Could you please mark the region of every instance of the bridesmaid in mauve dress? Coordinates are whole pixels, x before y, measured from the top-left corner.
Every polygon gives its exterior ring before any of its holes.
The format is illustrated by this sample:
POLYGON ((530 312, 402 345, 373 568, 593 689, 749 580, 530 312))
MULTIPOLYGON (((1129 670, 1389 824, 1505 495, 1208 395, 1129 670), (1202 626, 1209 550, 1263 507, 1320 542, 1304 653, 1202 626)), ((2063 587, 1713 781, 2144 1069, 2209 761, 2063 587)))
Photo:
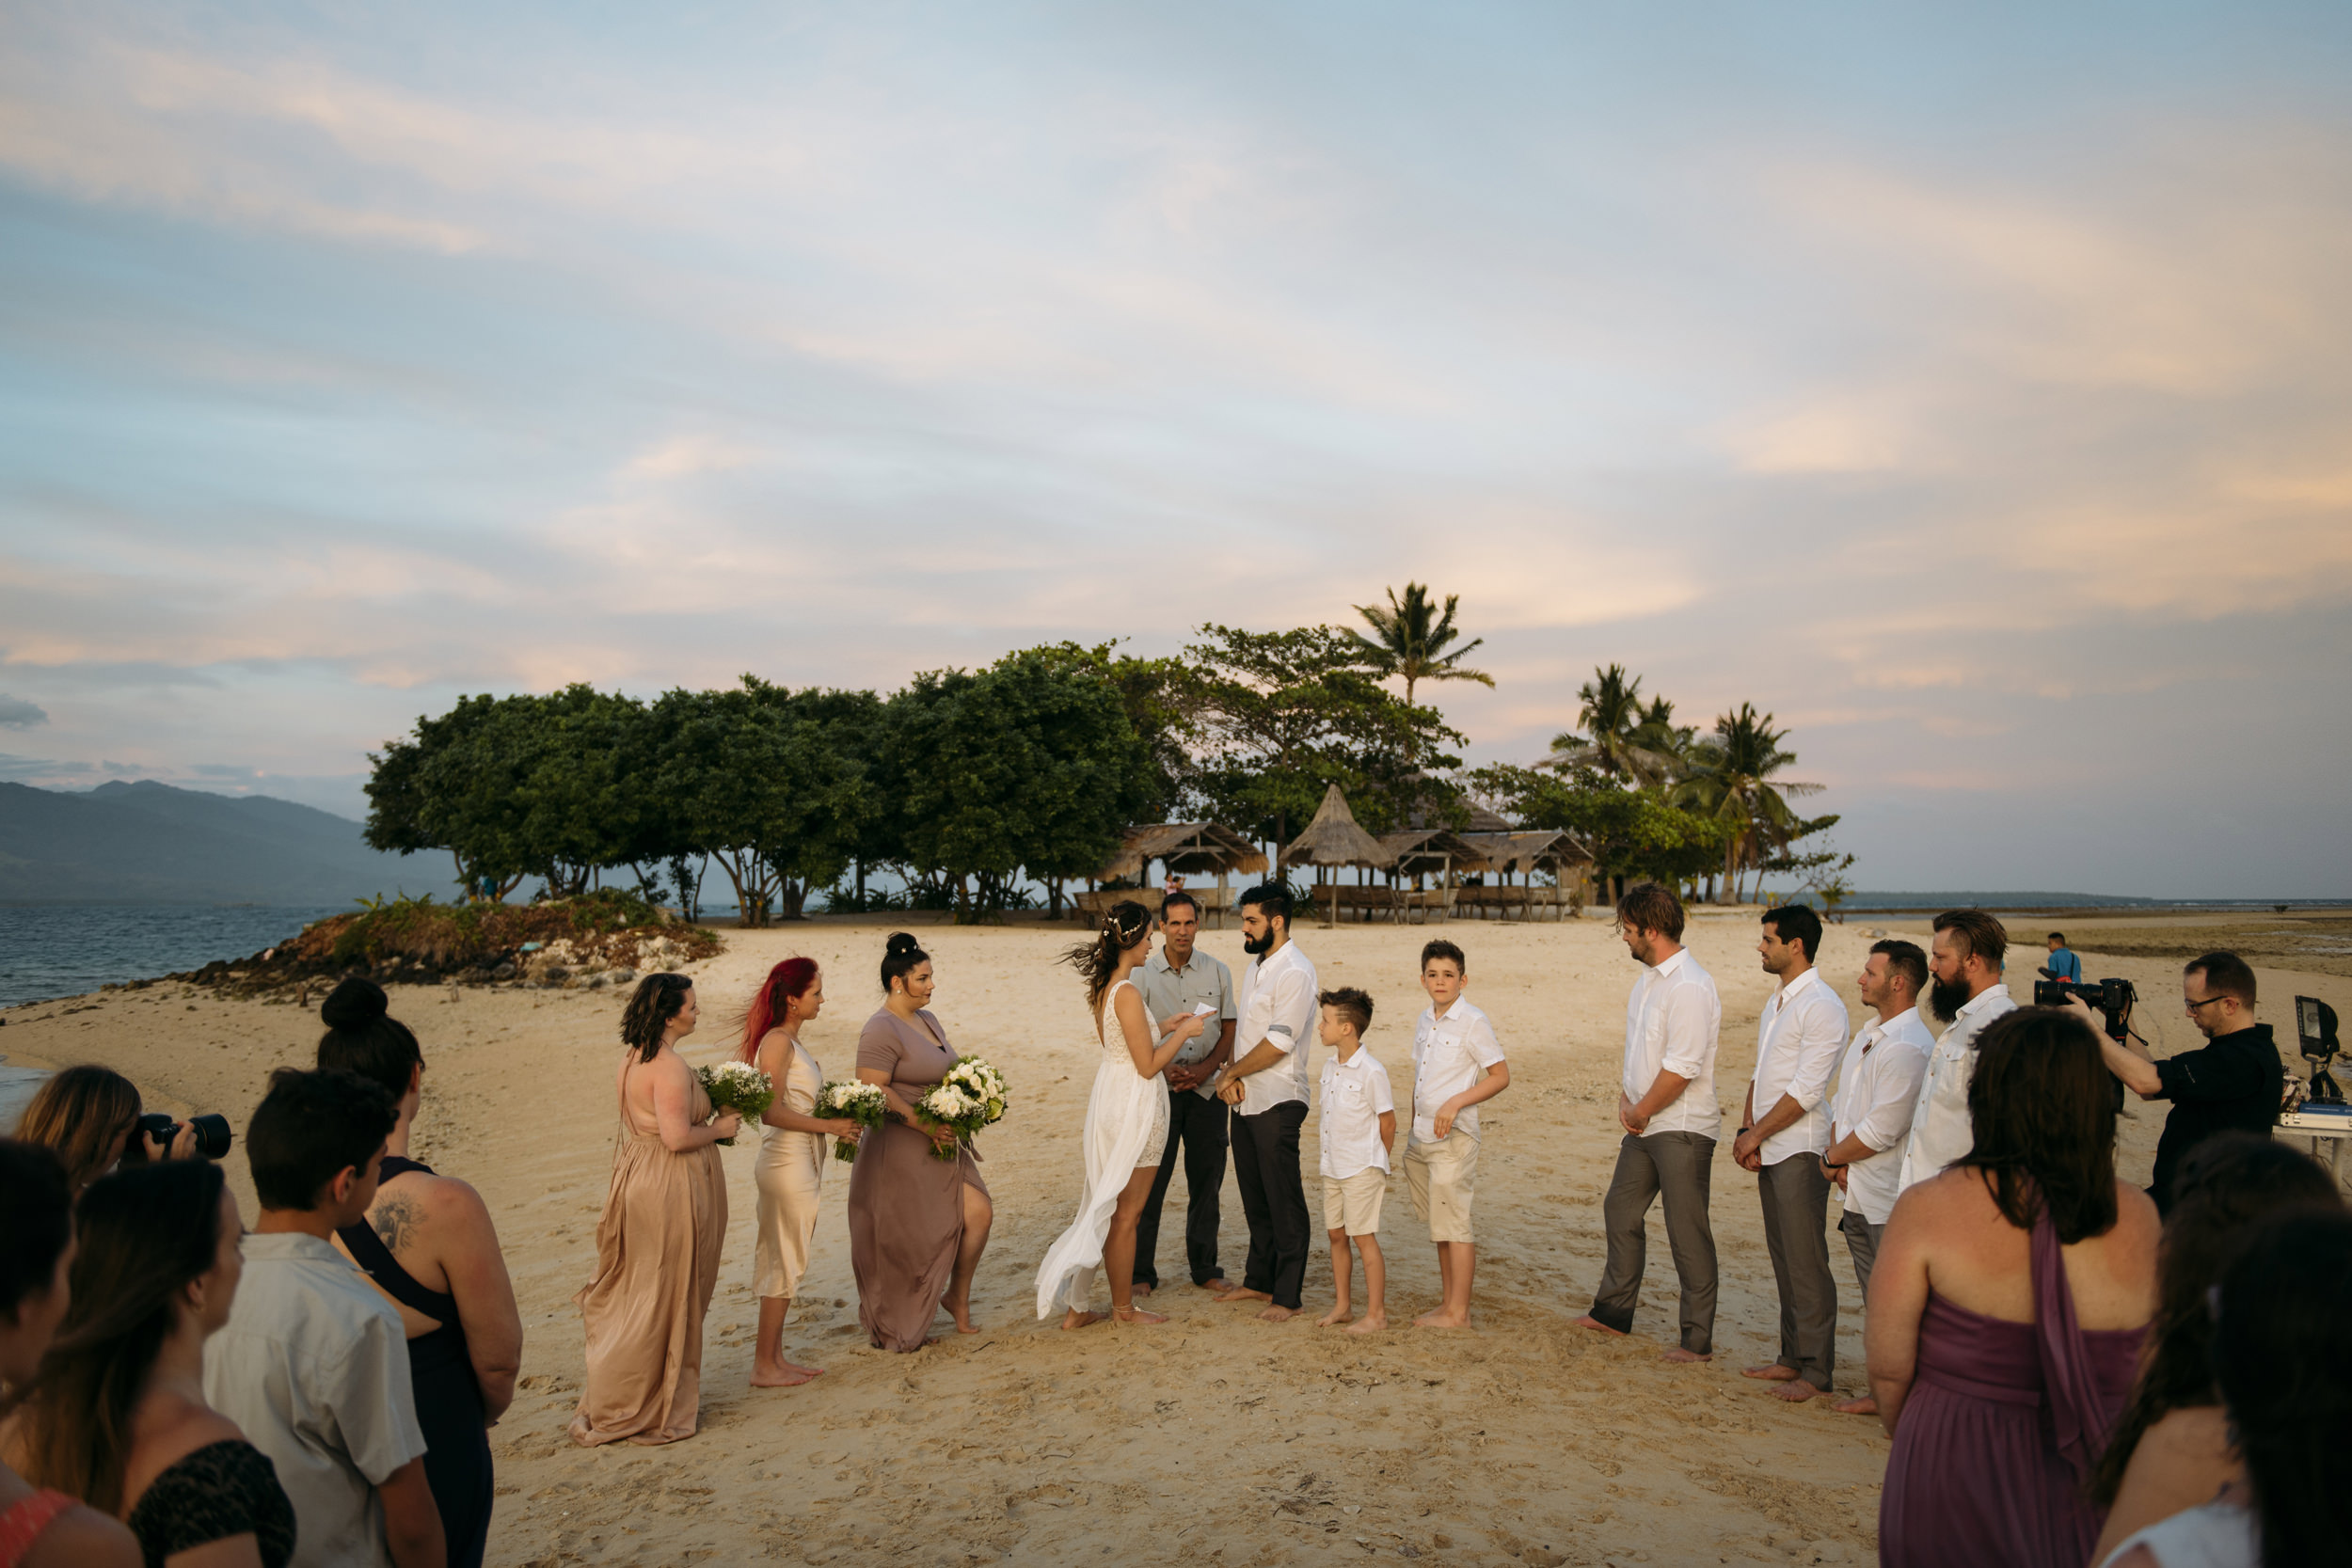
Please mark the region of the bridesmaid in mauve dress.
POLYGON ((678 974, 655 974, 641 982, 622 1022, 628 1051, 617 1080, 623 1132, 596 1239, 596 1275, 574 1297, 582 1309, 586 1341, 586 1381, 569 1433, 576 1442, 591 1447, 624 1439, 643 1446, 691 1437, 698 1428, 704 1321, 715 1290, 728 1213, 723 1175, 715 1144, 738 1132, 740 1117, 730 1108, 713 1119, 710 1101, 673 1046, 696 1024, 692 982, 678 974))
POLYGON ((952 1160, 936 1159, 933 1149, 953 1147, 952 1133, 935 1139, 916 1123, 913 1105, 960 1060, 935 1017, 925 1006, 934 988, 931 962, 907 932, 891 935, 882 969, 886 1003, 866 1024, 859 1042, 858 1078, 885 1088, 889 1118, 861 1142, 851 1176, 848 1213, 862 1322, 874 1346, 904 1353, 923 1348, 937 1311, 945 1306, 961 1332, 973 1333, 969 1304, 972 1280, 993 1223, 993 1206, 971 1150, 962 1148, 952 1160))
POLYGON ((2003 1017, 1981 1035, 1968 1099, 1976 1147, 1959 1164, 1903 1193, 1892 1215, 1873 1275, 1865 1332, 1871 1387, 1894 1441, 1881 1495, 1880 1560, 1888 1568, 2081 1568, 2096 1544, 2105 1512, 2089 1499, 2086 1481, 2130 1392, 2146 1327, 2154 1311, 2159 1218, 2144 1192, 2115 1180, 2113 1094, 2090 1027, 2057 1008, 2028 1007, 2003 1017))

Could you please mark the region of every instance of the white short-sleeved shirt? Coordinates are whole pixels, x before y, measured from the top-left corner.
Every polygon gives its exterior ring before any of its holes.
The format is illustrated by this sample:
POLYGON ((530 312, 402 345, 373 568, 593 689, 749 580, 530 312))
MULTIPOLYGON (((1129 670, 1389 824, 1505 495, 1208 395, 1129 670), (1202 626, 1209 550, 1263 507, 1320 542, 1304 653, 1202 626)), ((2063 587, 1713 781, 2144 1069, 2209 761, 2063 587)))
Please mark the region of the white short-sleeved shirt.
POLYGON ((1688 1131, 1714 1140, 1720 1135, 1721 1114, 1714 1080, 1722 1008, 1714 982, 1686 948, 1654 967, 1645 967, 1629 994, 1621 1086, 1628 1099, 1638 1102, 1665 1069, 1690 1080, 1681 1094, 1648 1121, 1642 1135, 1688 1131))
POLYGON ((1843 1003, 1814 968, 1809 968, 1769 997, 1760 1014, 1758 1053, 1751 1085, 1753 1112, 1759 1120, 1785 1096, 1793 1098, 1804 1112, 1793 1123, 1764 1139, 1759 1151, 1763 1164, 1772 1165, 1799 1155, 1818 1155, 1826 1148, 1829 1121, 1827 1101, 1832 1078, 1848 1040, 1848 1014, 1843 1003))
POLYGON ((1237 1111, 1244 1116, 1260 1115, 1288 1101, 1309 1101, 1308 1047, 1312 1039, 1317 1007, 1317 976, 1295 942, 1286 942, 1275 954, 1253 959, 1242 974, 1238 1002, 1240 1012, 1232 1058, 1237 1061, 1248 1056, 1261 1042, 1271 1040, 1287 1058, 1244 1078, 1245 1097, 1237 1111))
MULTIPOLYGON (((1425 1007, 1417 1022, 1412 1050, 1414 1080, 1410 1141, 1420 1143, 1438 1142, 1433 1119, 1447 1100, 1477 1084, 1491 1068, 1506 1059, 1488 1016, 1459 995, 1442 1015, 1425 1007)), ((1469 1106, 1456 1115, 1453 1126, 1475 1139, 1479 1132, 1478 1106, 1469 1106)))
POLYGON ((1391 1084, 1383 1065, 1360 1045, 1352 1058, 1343 1063, 1335 1053, 1324 1065, 1320 1078, 1319 1165, 1322 1175, 1343 1180, 1368 1168, 1391 1171, 1387 1148, 1380 1136, 1379 1117, 1395 1110, 1391 1084))
POLYGON ((1937 1175, 1973 1148, 1973 1130, 1967 1103, 1968 1091, 1976 1062, 1975 1040, 1987 1025, 2016 1007, 2005 984, 1995 984, 1963 1005, 1934 1044, 1918 1091, 1901 1161, 1898 1192, 1937 1175))
POLYGON ((1873 1225, 1886 1224, 1899 1189, 1901 1150, 1934 1040, 1915 1006, 1884 1021, 1870 1017, 1849 1043, 1840 1068, 1831 1135, 1833 1143, 1856 1134, 1874 1153, 1850 1164, 1843 1202, 1873 1225))
POLYGON ((427 1449, 414 1404, 404 1324, 398 1311, 356 1266, 326 1241, 304 1233, 248 1234, 242 1243, 244 1270, 228 1322, 204 1346, 204 1395, 272 1464, 295 1513, 297 1542, 291 1568, 390 1568, 377 1486, 427 1449))

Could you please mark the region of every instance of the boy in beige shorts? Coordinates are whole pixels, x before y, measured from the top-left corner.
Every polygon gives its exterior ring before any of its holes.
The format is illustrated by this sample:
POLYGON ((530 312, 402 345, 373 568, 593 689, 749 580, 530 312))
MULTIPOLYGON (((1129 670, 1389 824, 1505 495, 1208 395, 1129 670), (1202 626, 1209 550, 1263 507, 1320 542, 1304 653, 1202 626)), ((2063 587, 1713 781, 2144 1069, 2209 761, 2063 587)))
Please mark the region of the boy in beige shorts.
POLYGON ((1439 939, 1423 946, 1421 979, 1433 1003, 1418 1019, 1413 1046, 1413 1119, 1403 1164, 1416 1214, 1428 1222, 1438 1252, 1442 1289, 1441 1305, 1413 1320, 1416 1327, 1456 1328, 1468 1326, 1475 1259, 1470 1216, 1479 1146, 1477 1106, 1509 1085, 1509 1069, 1488 1016, 1463 997, 1467 962, 1459 946, 1439 939))
POLYGON ((1361 1038, 1372 1019, 1373 1002, 1363 990, 1350 988, 1321 992, 1319 1038, 1334 1052, 1321 1074, 1319 1138, 1325 1216, 1332 1251, 1336 1303, 1317 1326, 1347 1323, 1351 1314, 1352 1244, 1362 1260, 1368 1301, 1365 1316, 1348 1326, 1351 1333, 1385 1330, 1385 1263, 1377 1234, 1396 1124, 1392 1095, 1385 1068, 1363 1048, 1361 1038))

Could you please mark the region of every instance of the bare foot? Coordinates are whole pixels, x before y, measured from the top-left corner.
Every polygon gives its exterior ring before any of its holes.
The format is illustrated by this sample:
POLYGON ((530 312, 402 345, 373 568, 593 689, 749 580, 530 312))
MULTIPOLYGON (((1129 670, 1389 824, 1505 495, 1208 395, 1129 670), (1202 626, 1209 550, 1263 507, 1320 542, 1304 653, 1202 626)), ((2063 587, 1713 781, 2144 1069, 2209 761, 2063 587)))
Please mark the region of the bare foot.
POLYGON ((1796 1379, 1798 1375, 1796 1369, 1776 1363, 1742 1369, 1741 1375, 1748 1378, 1775 1382, 1784 1382, 1796 1379))
POLYGON ((1348 1325, 1344 1332, 1352 1334, 1366 1334, 1385 1331, 1389 1326, 1387 1316, 1383 1310, 1368 1311, 1363 1318, 1348 1325))
POLYGON ((1270 1305, 1258 1315, 1261 1321, 1272 1323, 1282 1323, 1299 1314, 1294 1309, 1281 1307, 1278 1305, 1270 1305))
POLYGON ((1678 1346, 1664 1352, 1661 1359, 1671 1363, 1685 1364, 1706 1363, 1712 1361, 1711 1354, 1693 1353, 1678 1346))
POLYGON ((944 1296, 940 1305, 952 1318, 959 1333, 966 1335, 976 1334, 982 1331, 971 1321, 968 1298, 961 1304, 944 1296))
POLYGON ((1589 1315, 1585 1315, 1575 1320, 1573 1326, 1597 1331, 1615 1337, 1626 1337, 1626 1331, 1614 1328, 1599 1322, 1589 1315))
POLYGON ((1470 1320, 1468 1312, 1454 1313, 1442 1307, 1415 1317, 1412 1324, 1417 1328, 1457 1329, 1470 1327, 1470 1320))
POLYGON ((1861 1416, 1875 1416, 1880 1413, 1874 1397, 1866 1395, 1856 1399, 1836 1403, 1833 1407, 1836 1414, 1861 1416))
POLYGON ((1270 1293, 1243 1287, 1229 1289, 1216 1296, 1215 1300, 1220 1303, 1238 1301, 1255 1301, 1271 1302, 1270 1293))
POLYGON ((1202 1282, 1196 1288, 1216 1293, 1228 1292, 1233 1288, 1222 1275, 1206 1281, 1202 1282))
POLYGON ((1114 1309, 1114 1316, 1117 1322, 1127 1324, 1152 1324, 1163 1323, 1168 1321, 1167 1316, 1131 1307, 1125 1309, 1114 1309))
POLYGON ((1150 1297, 1154 1291, 1155 1286, 1138 1281, 1131 1284, 1131 1297, 1150 1297))
POLYGON ((1821 1391, 1804 1378, 1783 1381, 1782 1386, 1773 1390, 1774 1397, 1792 1403, 1805 1402, 1818 1396, 1821 1391))
POLYGON ((1072 1309, 1067 1312, 1061 1327, 1064 1331, 1075 1330, 1104 1321, 1104 1315, 1093 1312, 1072 1309))
POLYGON ((779 1362, 772 1365, 756 1364, 750 1380, 752 1387, 788 1387, 804 1384, 822 1374, 824 1369, 800 1366, 787 1362, 779 1362))
POLYGON ((1346 1323, 1350 1319, 1352 1312, 1352 1305, 1346 1302, 1342 1302, 1335 1305, 1329 1312, 1318 1320, 1317 1327, 1325 1327, 1346 1323))

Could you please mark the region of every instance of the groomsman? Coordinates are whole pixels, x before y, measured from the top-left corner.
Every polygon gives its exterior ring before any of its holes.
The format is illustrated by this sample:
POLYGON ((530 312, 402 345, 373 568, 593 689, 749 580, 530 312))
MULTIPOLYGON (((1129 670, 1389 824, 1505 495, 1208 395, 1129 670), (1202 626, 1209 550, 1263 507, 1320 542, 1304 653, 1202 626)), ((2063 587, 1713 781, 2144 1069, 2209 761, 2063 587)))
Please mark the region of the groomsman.
POLYGON ((2017 1006, 2004 982, 2006 929, 1992 913, 1972 908, 1947 911, 1935 917, 1930 957, 1929 1008, 1946 1027, 1935 1042, 1918 1092, 1899 1169, 1899 1193, 1937 1175, 1971 1149, 1974 1142, 1967 1096, 1976 1063, 1975 1040, 1986 1026, 2017 1006))
POLYGON ((1831 1388, 1837 1309, 1826 1243, 1826 1211, 1830 1181, 1819 1159, 1829 1144, 1829 1085, 1847 1041, 1848 1016, 1845 1006, 1813 967, 1822 930, 1819 916, 1804 905, 1766 911, 1758 948, 1764 969, 1782 982, 1760 1015, 1758 1053, 1733 1152, 1735 1163, 1756 1174, 1766 1238, 1779 1298, 1780 1349, 1776 1361, 1744 1370, 1744 1376, 1777 1383, 1776 1396, 1796 1403, 1831 1388))
POLYGON ((1136 1229, 1133 1289, 1145 1295, 1157 1289, 1156 1239, 1180 1146, 1189 1193, 1184 1242, 1186 1260, 1193 1284, 1220 1292, 1231 1289, 1217 1259, 1220 1198, 1229 1142, 1229 1113, 1208 1085, 1232 1056, 1238 1015, 1231 972, 1221 961, 1196 949, 1200 905, 1181 887, 1166 895, 1161 911, 1162 947, 1136 972, 1136 983, 1164 1035, 1200 1006, 1213 1006, 1212 1024, 1184 1046, 1165 1072, 1171 1104, 1167 1144, 1136 1229))
POLYGON ((1674 892, 1646 882, 1626 891, 1617 908, 1618 934, 1644 969, 1629 996, 1618 1116, 1625 1132, 1612 1181, 1603 1200, 1608 1261, 1592 1307, 1577 1325, 1619 1335, 1629 1332, 1645 1270, 1646 1212, 1662 1193, 1667 1234, 1680 1286, 1680 1339, 1664 1358, 1683 1362, 1710 1360, 1717 1290, 1717 1259, 1708 1215, 1711 1158, 1721 1128, 1714 1077, 1722 1013, 1714 981, 1679 942, 1686 916, 1674 892))
POLYGON ((1318 985, 1314 969, 1290 940, 1291 899, 1282 885, 1267 883, 1248 890, 1240 900, 1245 951, 1253 956, 1239 983, 1239 1023, 1232 1047, 1238 1057, 1223 1070, 1216 1095, 1232 1109, 1231 1136, 1234 1171, 1251 1237, 1243 1284, 1216 1297, 1217 1301, 1258 1300, 1269 1303, 1260 1317, 1281 1323, 1298 1311, 1311 1232, 1299 1160, 1300 1132, 1308 1108, 1307 1057, 1316 1018, 1318 985))

